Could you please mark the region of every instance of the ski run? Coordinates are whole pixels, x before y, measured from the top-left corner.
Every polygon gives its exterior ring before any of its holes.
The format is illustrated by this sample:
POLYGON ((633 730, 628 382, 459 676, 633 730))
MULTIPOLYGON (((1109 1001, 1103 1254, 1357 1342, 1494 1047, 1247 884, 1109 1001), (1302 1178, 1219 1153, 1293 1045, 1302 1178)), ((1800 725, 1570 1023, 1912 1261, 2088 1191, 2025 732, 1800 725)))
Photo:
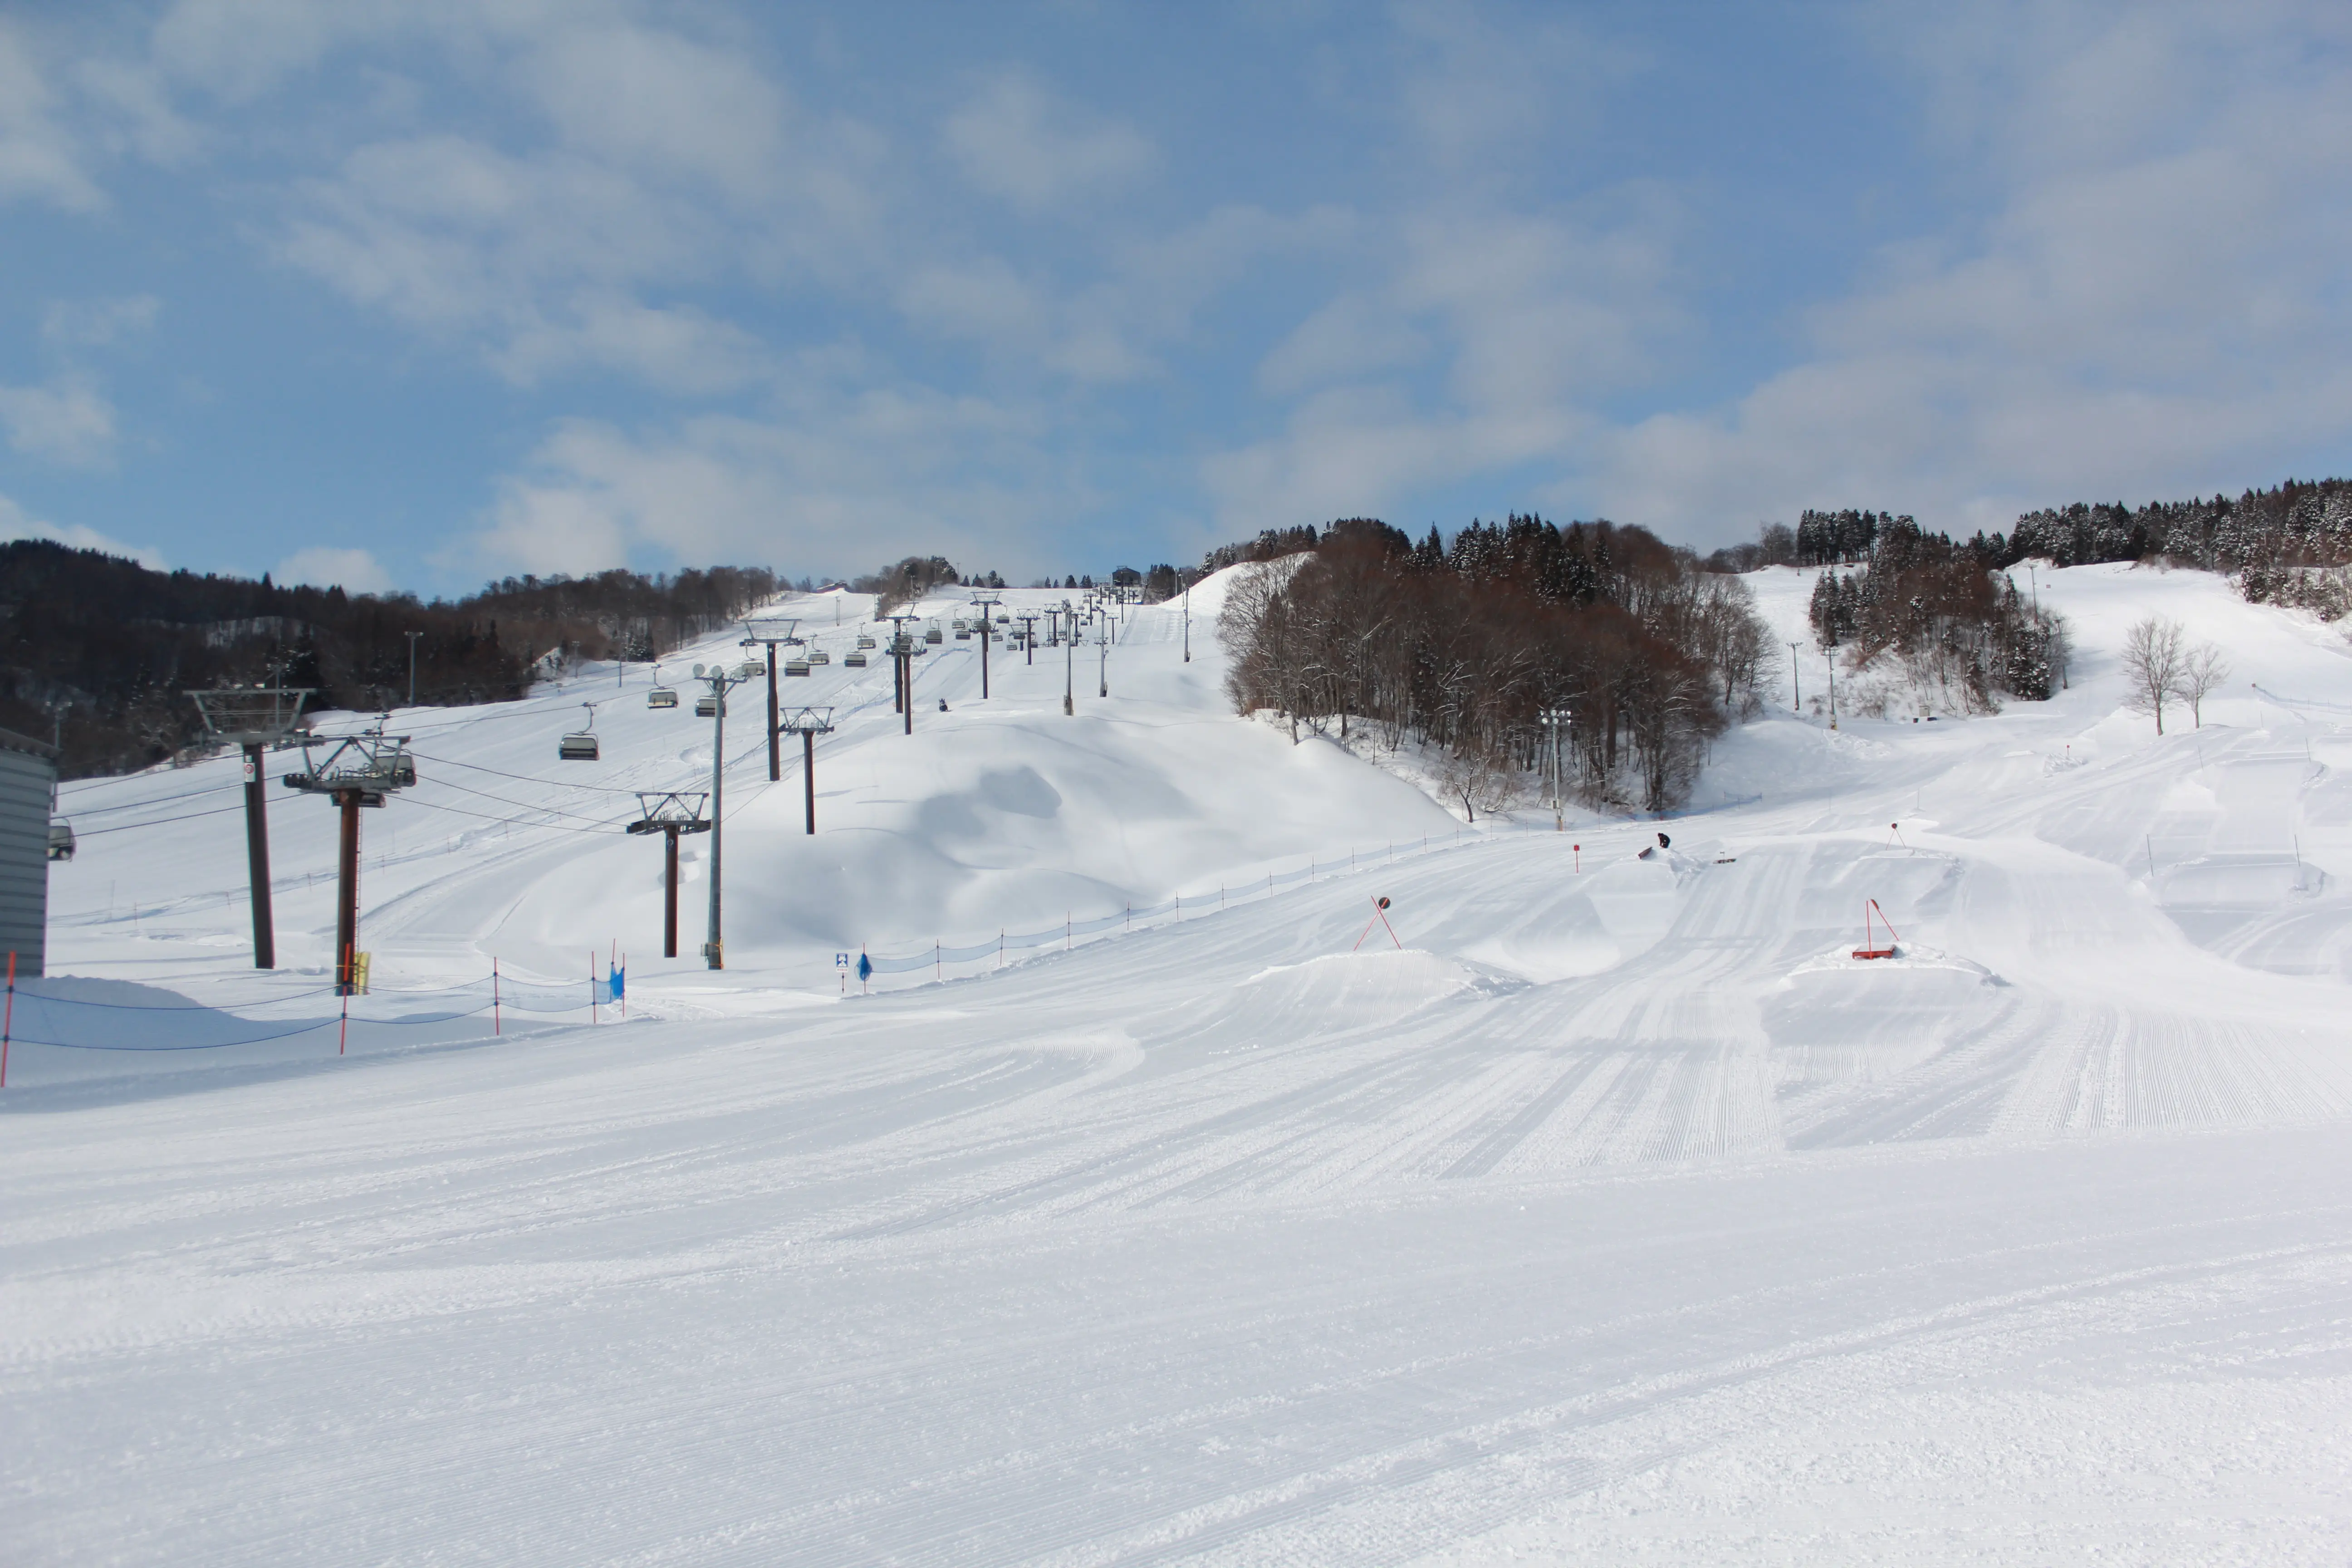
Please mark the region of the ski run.
MULTIPOLYGON (((51 869, 51 980, 18 986, 0 1116, 0 1558, 13 1563, 2343 1563, 2352 1547, 2352 647, 2309 616, 2243 604, 2212 574, 2099 565, 2039 574, 2077 646, 2069 688, 1989 718, 1824 719, 1827 668, 1809 652, 1774 710, 1718 740, 1690 809, 1667 822, 1535 809, 1469 825, 1419 785, 1413 757, 1233 715, 1214 630, 1222 578, 1126 616, 1114 646, 1019 651, 947 637, 917 660, 912 736, 892 709, 889 661, 849 667, 872 604, 838 593, 779 603, 828 661, 782 683, 788 706, 825 705, 810 837, 798 741, 769 781, 763 679, 729 700, 721 862, 726 968, 703 965, 710 839, 684 840, 680 958, 661 958, 662 841, 624 833, 642 791, 709 789, 714 721, 693 717, 693 663, 743 659, 734 633, 664 661, 677 708, 648 707, 655 670, 591 667, 515 704, 395 712, 418 782, 364 816, 360 933, 372 981, 345 1022, 331 989, 334 811, 271 787, 278 972, 252 970, 236 756, 63 788, 80 853, 51 869), (2234 672, 2195 726, 2127 712, 2117 657, 2129 626, 2158 614, 2224 649, 2234 672), (1856 961, 1871 900, 1897 934, 1892 959, 1856 961), (598 761, 557 760, 592 701, 598 761)), ((1774 567, 1748 578, 1783 643, 1802 642, 1812 572, 1774 567)), ((1013 616, 1063 595, 1006 592, 1013 616)))

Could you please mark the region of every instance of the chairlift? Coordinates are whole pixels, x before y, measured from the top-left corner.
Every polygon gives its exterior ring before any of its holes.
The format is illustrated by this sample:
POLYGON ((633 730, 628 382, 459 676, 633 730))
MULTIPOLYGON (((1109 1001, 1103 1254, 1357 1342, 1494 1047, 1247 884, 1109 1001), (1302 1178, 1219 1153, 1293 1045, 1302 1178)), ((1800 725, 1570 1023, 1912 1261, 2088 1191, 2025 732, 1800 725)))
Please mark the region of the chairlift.
POLYGON ((52 818, 47 827, 47 858, 50 860, 71 860, 76 852, 76 838, 68 818, 52 818))
POLYGON ((856 647, 861 650, 870 650, 875 648, 877 645, 875 637, 868 634, 860 634, 856 639, 856 647))
MULTIPOLYGON (((866 667, 868 662, 865 652, 853 651, 846 654, 843 662, 845 668, 862 668, 866 667)), ((860 638, 861 643, 870 643, 870 639, 860 638)))
POLYGON ((763 674, 766 668, 763 662, 755 660, 746 660, 739 665, 735 673, 740 679, 750 679, 763 674))
POLYGON ((649 689, 647 697, 647 707, 654 710, 673 709, 677 706, 677 695, 675 689, 660 685, 659 668, 657 664, 654 671, 655 685, 649 689))
POLYGON ((785 661, 782 673, 787 677, 809 677, 812 673, 812 666, 810 660, 803 658, 795 658, 785 661))
POLYGON ((935 645, 943 644, 944 635, 940 627, 934 626, 926 630, 924 640, 926 644, 935 645))
POLYGON ((830 655, 824 650, 817 647, 810 652, 807 662, 814 666, 824 666, 830 664, 830 655))
POLYGON ((960 624, 958 628, 954 633, 955 640, 971 640, 972 636, 971 631, 960 624))
POLYGON ((717 716, 719 710, 717 697, 706 691, 698 697, 694 710, 696 718, 712 718, 717 716))
POLYGON ((588 724, 583 731, 563 735, 559 743, 559 761, 600 761, 599 741, 593 730, 595 703, 583 701, 581 705, 588 710, 588 724))

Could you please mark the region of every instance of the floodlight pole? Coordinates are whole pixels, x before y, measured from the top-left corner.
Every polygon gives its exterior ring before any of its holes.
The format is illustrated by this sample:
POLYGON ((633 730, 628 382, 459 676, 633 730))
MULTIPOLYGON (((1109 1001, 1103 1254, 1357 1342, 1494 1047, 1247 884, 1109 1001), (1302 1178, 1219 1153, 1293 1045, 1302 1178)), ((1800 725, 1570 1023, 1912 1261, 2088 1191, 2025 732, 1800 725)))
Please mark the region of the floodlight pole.
POLYGON ((408 640, 409 664, 409 707, 414 708, 416 704, 416 644, 423 632, 412 630, 404 634, 408 640))
POLYGON ((1062 616, 1070 634, 1063 638, 1066 653, 1066 675, 1065 716, 1074 716, 1074 661, 1076 642, 1075 623, 1070 619, 1072 613, 1070 602, 1065 599, 1062 608, 1062 616))
POLYGON ((1099 698, 1108 699, 1107 664, 1108 642, 1108 626, 1107 619, 1097 619, 1097 629, 1099 698))
POLYGON ((1799 643, 1792 642, 1788 645, 1791 651, 1792 700, 1792 710, 1801 712, 1801 685, 1798 666, 1799 643))
POLYGON ((1190 627, 1189 597, 1191 580, 1188 573, 1183 581, 1183 650, 1182 662, 1190 663, 1189 631, 1190 627))

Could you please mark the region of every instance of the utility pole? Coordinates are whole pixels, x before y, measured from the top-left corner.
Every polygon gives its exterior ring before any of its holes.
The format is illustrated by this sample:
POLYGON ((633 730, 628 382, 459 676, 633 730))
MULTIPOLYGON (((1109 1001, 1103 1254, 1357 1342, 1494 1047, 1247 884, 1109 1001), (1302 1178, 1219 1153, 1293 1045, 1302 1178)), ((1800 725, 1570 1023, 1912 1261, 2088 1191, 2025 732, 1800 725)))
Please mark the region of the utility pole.
POLYGON ((423 633, 411 629, 404 634, 408 640, 409 666, 409 683, 408 704, 413 709, 416 704, 416 645, 423 633))
POLYGON ((978 630, 981 640, 981 650, 983 701, 990 696, 990 644, 993 637, 993 610, 1002 603, 998 599, 983 595, 974 597, 971 602, 981 612, 978 630))

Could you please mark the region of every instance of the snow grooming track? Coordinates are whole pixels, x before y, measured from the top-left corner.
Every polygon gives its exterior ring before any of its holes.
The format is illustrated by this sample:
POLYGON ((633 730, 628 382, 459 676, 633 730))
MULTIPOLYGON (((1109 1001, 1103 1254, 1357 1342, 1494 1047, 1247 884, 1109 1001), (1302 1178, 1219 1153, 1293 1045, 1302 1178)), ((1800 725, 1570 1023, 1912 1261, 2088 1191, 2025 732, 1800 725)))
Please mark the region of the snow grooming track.
MULTIPOLYGON (((2352 660, 2193 574, 2045 573, 2042 594, 2082 616, 2084 664, 2061 700, 1959 724, 1758 722, 1720 742, 1709 795, 1745 804, 1669 825, 1674 849, 1636 861, 1650 826, 1486 834, 1194 911, 1193 893, 1454 829, 1425 796, 1338 748, 1222 714, 1212 637, 1181 665, 1170 609, 1131 616, 1105 702, 1062 719, 1059 669, 1000 658, 983 706, 969 645, 942 645, 918 671, 918 737, 898 735, 872 669, 793 681, 848 721, 818 760, 821 835, 800 835, 798 780, 768 790, 762 742, 730 725, 730 969, 646 959, 656 859, 619 836, 516 826, 467 850, 400 837, 363 881, 380 970, 408 988, 474 980, 488 952, 556 986, 615 934, 633 946, 631 1024, 325 1063, 60 1083, 0 1100, 0 1399, 11 1414, 0 1558, 173 1564, 446 1561, 927 1564, 1201 1563, 2342 1561, 2351 1551, 2352 1055, 2343 1037, 2352 838, 2330 721, 2220 697, 2203 731, 2157 741, 2120 717, 2105 634, 2151 610, 2206 616, 2243 669, 2283 690, 2352 699, 2352 660), (835 918, 889 952, 1171 897, 1187 917, 872 996, 839 995, 835 918), (1904 933, 1895 960, 1852 963, 1865 896, 1904 933), (1403 947, 1347 949, 1385 893, 1403 947)), ((235 835, 134 851, 113 834, 60 871, 59 963, 225 1008, 320 983, 236 973, 236 900, 150 894, 142 871, 233 889, 235 835)), ((548 703, 418 718, 443 778, 582 816, 708 775, 708 728, 615 706, 601 768, 555 771, 548 703)), ((299 879, 331 843, 326 814, 283 807, 289 954, 331 913, 299 879)), ((1799 625, 1809 574, 1757 574, 1766 614, 1799 625)), ((92 787, 118 805, 202 785, 177 773, 92 787)), ((408 829, 399 804, 369 823, 371 858, 408 829)))

